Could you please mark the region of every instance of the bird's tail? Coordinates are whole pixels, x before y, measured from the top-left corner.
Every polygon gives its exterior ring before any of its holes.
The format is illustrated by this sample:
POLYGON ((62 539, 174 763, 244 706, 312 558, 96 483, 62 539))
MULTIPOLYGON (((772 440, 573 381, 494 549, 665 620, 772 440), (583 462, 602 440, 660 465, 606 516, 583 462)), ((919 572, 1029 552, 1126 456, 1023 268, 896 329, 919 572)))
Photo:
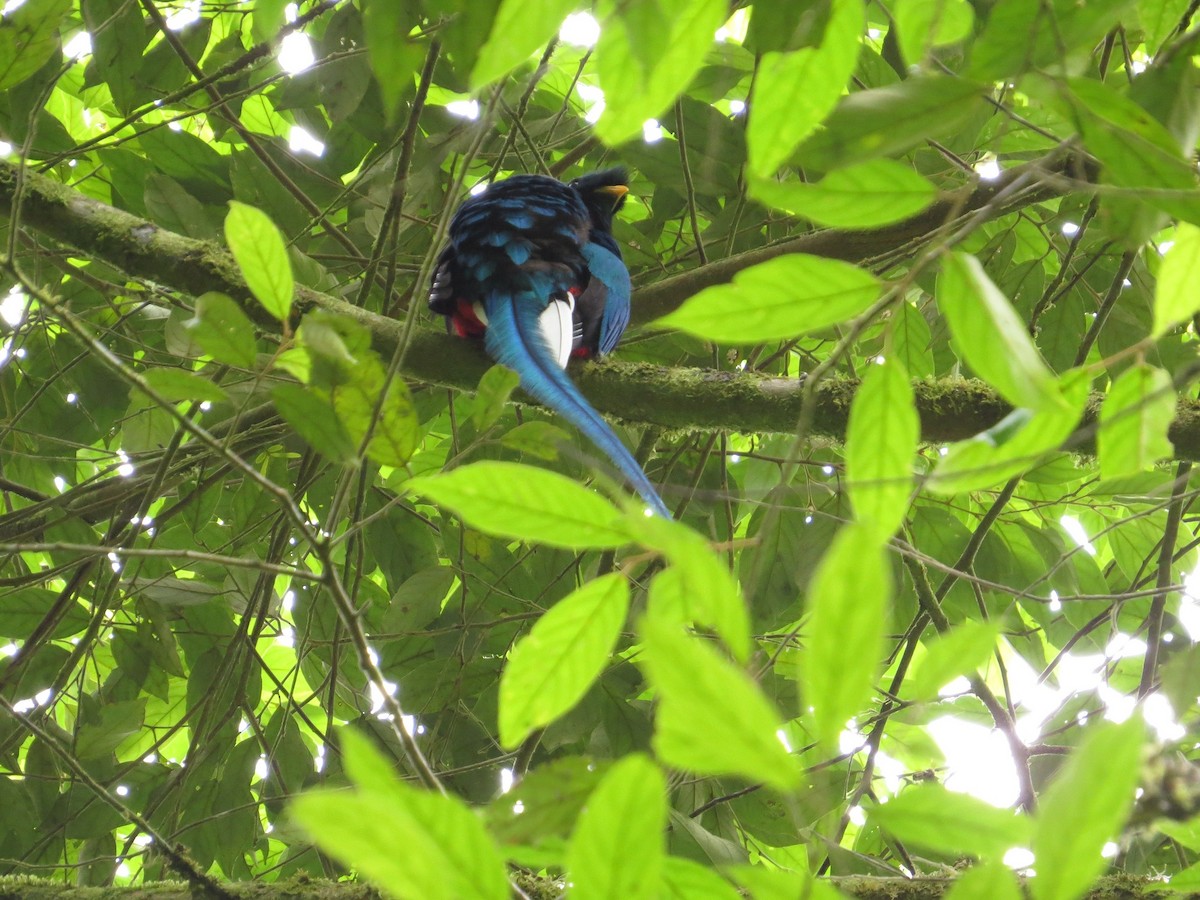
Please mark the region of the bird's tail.
POLYGON ((484 344, 492 357, 518 374, 522 388, 533 397, 555 410, 575 426, 605 454, 655 513, 671 519, 671 514, 640 466, 613 431, 588 402, 556 361, 556 355, 541 331, 540 314, 543 304, 531 296, 496 291, 489 296, 486 305, 488 321, 484 344))

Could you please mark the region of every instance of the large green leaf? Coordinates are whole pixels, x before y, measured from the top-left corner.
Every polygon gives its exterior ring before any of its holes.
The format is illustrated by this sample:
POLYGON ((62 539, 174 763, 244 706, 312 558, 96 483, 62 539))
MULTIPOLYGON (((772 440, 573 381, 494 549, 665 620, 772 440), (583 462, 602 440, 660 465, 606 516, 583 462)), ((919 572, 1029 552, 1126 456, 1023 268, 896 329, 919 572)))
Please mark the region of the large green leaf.
POLYGON ((962 253, 954 253, 945 258, 937 284, 938 307, 949 323, 956 348, 961 356, 980 377, 992 384, 1003 397, 1015 406, 1036 409, 1061 407, 1062 399, 1053 374, 1040 356, 1026 328, 1009 301, 989 277, 975 257, 962 253))
POLYGON ((628 585, 623 575, 611 574, 587 583, 557 603, 540 618, 526 637, 518 642, 511 651, 500 682, 499 709, 499 731, 501 744, 508 748, 517 747, 533 731, 548 724, 571 709, 591 686, 602 671, 615 647, 628 610, 629 600, 628 585))
POLYGON ((980 857, 1001 858, 1006 851, 1028 842, 1032 827, 1029 819, 1007 810, 998 809, 974 797, 952 791, 937 783, 926 783, 909 786, 887 802, 873 807, 870 813, 870 818, 905 843, 925 848, 953 858, 963 854, 980 857))
POLYGON ((952 133, 976 115, 983 101, 983 87, 963 78, 941 75, 926 75, 908 79, 898 84, 853 93, 845 97, 824 123, 824 128, 812 135, 796 150, 796 160, 806 166, 825 171, 903 152, 929 139, 952 133))
POLYGON ((860 526, 850 526, 841 530, 821 561, 809 590, 809 621, 804 633, 801 679, 803 703, 812 710, 816 739, 824 746, 832 748, 849 720, 867 710, 883 652, 892 586, 890 569, 885 554, 883 540, 873 530, 860 526))
POLYGON ((510 895, 502 857, 479 818, 456 797, 416 789, 387 774, 387 764, 366 739, 349 730, 342 731, 342 751, 349 771, 360 789, 350 792, 323 789, 305 793, 292 801, 289 814, 323 850, 351 864, 387 892, 405 900, 455 900, 459 898, 502 900, 510 895))
POLYGON ((696 637, 688 637, 675 621, 649 616, 640 625, 645 648, 639 660, 656 691, 657 708, 653 747, 664 763, 701 774, 734 774, 784 790, 795 788, 800 780, 800 769, 777 736, 783 722, 751 678, 696 637))
POLYGON ((667 784, 663 773, 653 761, 639 753, 624 758, 609 770, 588 799, 572 836, 567 854, 567 867, 572 883, 571 896, 581 898, 645 898, 651 900, 659 896, 665 856, 667 813, 667 784))
POLYGON ((1090 726, 1085 738, 1041 797, 1032 844, 1037 872, 1031 888, 1035 900, 1072 900, 1080 895, 1108 865, 1101 852, 1105 844, 1116 836, 1132 809, 1140 774, 1144 729, 1141 718, 1135 715, 1119 726, 1102 721, 1090 726))
POLYGON ((59 47, 59 27, 72 5, 70 0, 34 0, 20 5, 0 16, 0 90, 6 90, 19 84, 39 70, 42 66, 59 47))
POLYGON ((748 268, 735 275, 732 283, 706 288, 688 300, 682 307, 660 320, 660 324, 713 340, 744 343, 793 337, 847 320, 865 311, 880 295, 881 285, 873 275, 851 264, 804 254, 790 254, 748 268))
POLYGON ((798 145, 813 132, 837 103, 855 66, 864 25, 864 7, 856 0, 832 0, 828 22, 819 45, 791 51, 765 53, 759 63, 747 132, 750 171, 759 177, 768 178, 787 160, 798 145))
POLYGON ((641 131, 646 120, 660 114, 686 87, 700 67, 713 42, 713 34, 729 14, 728 5, 722 0, 661 0, 653 4, 614 4, 609 6, 611 14, 603 18, 600 41, 596 49, 598 75, 605 98, 605 109, 595 127, 596 135, 610 145, 620 144, 641 131))
POLYGON ((1153 337, 1160 337, 1165 334, 1176 324, 1185 321, 1200 311, 1200 295, 1195 289, 1200 273, 1200 227, 1186 223, 1180 223, 1176 229, 1173 243, 1164 256, 1155 287, 1153 337))
POLYGON ((755 180, 750 183, 751 194, 766 205, 802 216, 818 224, 832 228, 867 229, 900 222, 921 212, 935 200, 937 191, 931 183, 908 166, 886 159, 876 159, 831 172, 818 182, 755 180))
POLYGON ((293 298, 294 282, 282 234, 266 214, 254 207, 234 201, 225 220, 225 238, 251 292, 270 314, 281 321, 287 321, 293 298))
POLYGON ((1103 477, 1112 478, 1138 473, 1152 466, 1161 459, 1173 455, 1173 445, 1166 435, 1176 413, 1176 398, 1170 374, 1161 369, 1144 363, 1131 367, 1116 378, 1110 387, 1101 411, 1097 445, 1103 477))
POLYGON ((522 465, 502 462, 477 462, 442 474, 415 478, 406 483, 407 489, 455 512, 474 528, 493 534, 568 548, 607 548, 620 546, 630 540, 619 510, 603 497, 560 474, 522 465))
POLYGON ((871 366, 863 378, 852 404, 847 428, 846 447, 847 487, 857 522, 876 531, 882 539, 887 540, 903 522, 912 492, 912 468, 919 437, 919 423, 909 378, 901 363, 889 358, 880 365, 871 366))
POLYGON ((492 23, 491 31, 486 42, 480 50, 471 74, 471 87, 479 88, 503 76, 532 55, 553 38, 565 18, 578 5, 575 0, 503 0, 492 23))

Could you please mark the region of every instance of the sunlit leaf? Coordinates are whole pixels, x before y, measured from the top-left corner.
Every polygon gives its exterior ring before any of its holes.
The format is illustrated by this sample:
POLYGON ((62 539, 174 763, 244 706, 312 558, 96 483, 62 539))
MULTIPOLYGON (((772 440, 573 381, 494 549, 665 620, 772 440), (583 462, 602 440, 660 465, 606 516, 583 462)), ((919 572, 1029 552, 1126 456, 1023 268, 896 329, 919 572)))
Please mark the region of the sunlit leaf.
POLYGON ((974 13, 971 5, 964 0, 897 0, 893 7, 892 12, 897 30, 901 52, 909 65, 918 65, 931 49, 960 42, 971 34, 974 21, 974 13))
POLYGON ((1103 478, 1112 478, 1139 472, 1151 467, 1162 458, 1171 456, 1174 449, 1167 433, 1176 413, 1176 397, 1170 375, 1162 369, 1145 364, 1137 364, 1121 373, 1111 384, 1101 411, 1097 445, 1103 478))
POLYGON ((657 517, 638 516, 630 518, 630 530, 639 542, 663 553, 673 565, 656 576, 651 587, 651 602, 656 614, 674 617, 680 623, 692 623, 714 629, 737 659, 744 661, 751 651, 751 627, 745 600, 726 562, 694 531, 676 522, 657 517))
POLYGON ((713 34, 729 14, 728 5, 722 0, 661 0, 656 4, 625 4, 619 13, 604 19, 596 55, 596 67, 605 97, 605 109, 595 126, 596 135, 607 144, 616 145, 641 132, 644 121, 660 114, 687 85, 701 65, 713 42, 713 34), (647 33, 642 20, 651 11, 655 12, 656 26, 647 33))
POLYGON ((816 737, 824 746, 836 746, 836 739, 851 718, 863 713, 869 707, 874 682, 883 654, 883 639, 887 628, 889 602, 892 588, 891 574, 881 539, 872 531, 859 525, 842 529, 822 559, 809 590, 809 622, 805 631, 801 673, 804 704, 813 710, 816 737))
POLYGON ((1173 244, 1164 256, 1156 285, 1154 299, 1154 323, 1152 336, 1159 337, 1167 333, 1175 324, 1185 321, 1200 311, 1200 296, 1195 288, 1200 278, 1200 227, 1186 223, 1180 223, 1176 228, 1173 244))
POLYGON ((883 364, 870 366, 865 374, 852 402, 846 437, 847 486, 857 521, 874 530, 886 541, 903 522, 912 492, 912 466, 919 439, 919 424, 908 374, 899 362, 889 358, 883 364))
POLYGON ((990 383, 1007 400, 1015 406, 1036 409, 1061 406, 1062 400, 1053 375, 1040 356, 1023 322, 1013 309, 1010 302, 988 276, 977 259, 967 254, 955 253, 945 258, 937 284, 938 308, 948 320, 958 352, 979 376, 990 383))
POLYGON ((660 324, 713 340, 741 343, 788 338, 828 327, 864 312, 880 296, 881 284, 873 275, 848 263, 802 254, 791 254, 753 266, 736 274, 731 283, 707 288, 690 298, 682 307, 660 320, 660 324))
POLYGON ((348 770, 358 773, 359 791, 314 790, 296 797, 289 806, 290 815, 323 850, 350 864, 385 891, 404 900, 454 900, 458 898, 501 900, 510 896, 503 859, 479 818, 460 800, 451 796, 422 790, 385 776, 386 762, 363 737, 347 739, 343 731, 342 752, 346 757, 348 770))
POLYGON ((666 764, 701 774, 736 774, 786 791, 799 785, 800 770, 777 736, 783 722, 752 679, 700 639, 688 636, 676 623, 651 616, 642 620, 641 629, 645 649, 639 659, 656 691, 657 706, 653 747, 666 764))
POLYGON ((999 634, 998 626, 988 622, 966 621, 956 626, 927 645, 925 654, 914 664, 912 673, 905 681, 904 696, 916 701, 935 699, 939 690, 960 676, 972 674, 988 662, 994 652, 999 634))
POLYGON ((971 866, 957 876, 954 883, 944 896, 946 900, 1022 900, 1022 892, 1012 871, 1001 861, 990 861, 979 865, 971 866))
POLYGON ((272 316, 281 321, 287 320, 291 307, 294 289, 293 277, 282 234, 268 216, 259 209, 233 200, 225 222, 225 238, 252 294, 272 316))
POLYGON ((1102 721, 1090 725, 1084 739, 1040 798, 1032 847, 1036 860, 1037 874, 1031 885, 1035 900, 1072 900, 1080 895, 1108 865, 1101 852, 1105 844, 1117 835, 1133 807, 1135 790, 1139 782, 1144 730, 1141 718, 1136 714, 1119 726, 1102 721))
POLYGON ((997 858, 1013 847, 1027 843, 1031 832, 1030 820, 1009 810, 999 809, 969 795, 952 791, 937 783, 922 783, 907 787, 886 803, 871 807, 870 818, 905 843, 921 847, 950 856, 967 855, 997 858))
POLYGON ((560 474, 518 464, 501 462, 477 462, 442 474, 415 478, 406 483, 407 489, 457 513, 471 526, 488 533, 566 548, 606 548, 619 546, 630 540, 620 512, 608 499, 560 474))
POLYGON ((940 494, 992 487, 1033 468, 1052 457, 1074 431, 1084 413, 1089 397, 1091 378, 1086 371, 1072 370, 1059 379, 1062 406, 1048 406, 1039 410, 1017 409, 994 427, 971 438, 951 445, 938 463, 933 475, 926 483, 927 488, 940 494))
POLYGON ((759 63, 747 131, 747 140, 751 171, 761 178, 769 177, 787 160, 798 145, 814 131, 840 98, 857 60, 864 23, 864 7, 855 0, 833 0, 828 23, 819 45, 791 51, 765 53, 759 63))
POLYGON ((405 382, 399 377, 388 379, 381 363, 373 353, 367 353, 353 369, 351 379, 330 389, 332 404, 337 416, 356 443, 360 444, 370 434, 366 450, 368 457, 377 463, 396 467, 405 465, 415 450, 419 436, 419 423, 411 394, 405 382))
POLYGON ((471 74, 471 87, 477 89, 505 75, 518 65, 527 60, 554 37, 564 19, 578 4, 572 0, 502 0, 487 40, 480 50, 471 74))
POLYGON ((617 762, 606 774, 587 801, 571 839, 567 853, 567 869, 573 885, 570 895, 581 898, 658 898, 665 858, 667 811, 667 784, 661 769, 649 758, 634 753, 617 762))
POLYGON ((611 574, 589 582, 558 602, 540 617, 527 636, 520 640, 511 650, 500 681, 499 708, 499 729, 501 744, 507 748, 515 748, 534 730, 548 724, 571 709, 591 686, 602 671, 615 647, 628 610, 629 600, 628 583, 621 574, 611 574))
POLYGON ((867 229, 900 222, 921 212, 935 200, 937 192, 933 185, 911 168, 891 160, 877 159, 833 171, 817 182, 755 180, 750 183, 751 195, 770 206, 799 215, 821 225, 834 228, 867 229))

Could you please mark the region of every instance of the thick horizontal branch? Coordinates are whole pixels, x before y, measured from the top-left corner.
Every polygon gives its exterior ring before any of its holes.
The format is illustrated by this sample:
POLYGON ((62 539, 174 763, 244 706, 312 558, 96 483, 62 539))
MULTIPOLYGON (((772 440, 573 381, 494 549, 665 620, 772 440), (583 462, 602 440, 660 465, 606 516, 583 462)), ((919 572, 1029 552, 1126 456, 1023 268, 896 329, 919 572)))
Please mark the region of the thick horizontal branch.
MULTIPOLYGON (((247 313, 269 332, 278 328, 274 319, 252 299, 226 249, 166 231, 152 223, 92 199, 26 169, 22 224, 111 264, 136 277, 148 279, 193 296, 219 290, 241 301, 247 313)), ((785 433, 794 430, 801 414, 802 384, 797 380, 738 373, 609 361, 584 366, 572 372, 581 388, 600 411, 629 422, 683 430, 725 429, 746 433, 785 433)), ((969 437, 997 423, 1010 409, 986 384, 962 378, 913 382, 924 441, 940 444, 969 437)), ((431 384, 471 390, 490 364, 477 347, 429 328, 415 330, 401 368, 406 377, 431 384)), ((371 330, 377 347, 386 352, 394 351, 400 338, 400 323, 307 288, 297 288, 298 311, 319 307, 351 317, 371 330)), ((843 436, 857 381, 830 377, 816 391, 812 432, 837 440, 843 436)), ((1200 460, 1200 403, 1181 399, 1171 435, 1178 459, 1200 460)), ((12 164, 0 163, 0 204, 11 206, 19 170, 12 164)), ((696 271, 717 270, 730 273, 729 260, 696 271)), ((1101 398, 1095 396, 1087 420, 1092 422, 1101 398)), ((1086 438, 1077 446, 1087 450, 1086 438)))

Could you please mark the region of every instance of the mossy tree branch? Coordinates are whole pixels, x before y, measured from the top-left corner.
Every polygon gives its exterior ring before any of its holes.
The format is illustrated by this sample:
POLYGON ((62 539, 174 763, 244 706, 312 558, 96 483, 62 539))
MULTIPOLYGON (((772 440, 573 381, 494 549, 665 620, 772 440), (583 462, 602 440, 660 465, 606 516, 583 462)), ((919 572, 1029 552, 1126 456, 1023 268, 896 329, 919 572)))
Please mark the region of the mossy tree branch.
MULTIPOLYGON (((23 174, 22 225, 137 276, 195 297, 209 290, 227 293, 266 331, 276 330, 277 322, 251 298, 229 253, 219 245, 187 238, 89 197, 27 169, 23 174)), ((785 433, 793 430, 800 414, 801 384, 798 380, 709 370, 610 361, 583 366, 572 374, 598 410, 626 421, 674 429, 726 429, 748 433, 785 433)), ((731 278, 738 270, 784 252, 813 252, 844 258, 875 257, 939 225, 949 211, 942 208, 890 229, 870 233, 823 232, 721 261, 641 289, 636 303, 645 318, 644 303, 660 314, 678 306, 690 291, 731 278)), ((996 424, 1010 409, 986 384, 965 379, 914 381, 923 439, 934 444, 962 439, 996 424)), ((476 348, 432 329, 418 329, 411 341, 401 370, 408 378, 443 386, 472 390, 490 363, 476 348)), ((351 317, 372 331, 377 347, 387 352, 397 347, 401 323, 308 288, 297 287, 297 312, 320 308, 351 317)), ((830 377, 820 387, 812 433, 838 440, 844 435, 848 412, 857 381, 830 377)), ((1200 403, 1181 399, 1171 435, 1177 459, 1200 460, 1200 403)), ((18 181, 17 166, 0 162, 0 204, 10 208, 18 181)), ((959 210, 992 202, 1000 189, 995 184, 977 189, 959 210)), ((1091 403, 1085 424, 1093 423, 1100 396, 1091 403)), ((1076 445, 1082 450, 1090 446, 1086 427, 1076 445)))

